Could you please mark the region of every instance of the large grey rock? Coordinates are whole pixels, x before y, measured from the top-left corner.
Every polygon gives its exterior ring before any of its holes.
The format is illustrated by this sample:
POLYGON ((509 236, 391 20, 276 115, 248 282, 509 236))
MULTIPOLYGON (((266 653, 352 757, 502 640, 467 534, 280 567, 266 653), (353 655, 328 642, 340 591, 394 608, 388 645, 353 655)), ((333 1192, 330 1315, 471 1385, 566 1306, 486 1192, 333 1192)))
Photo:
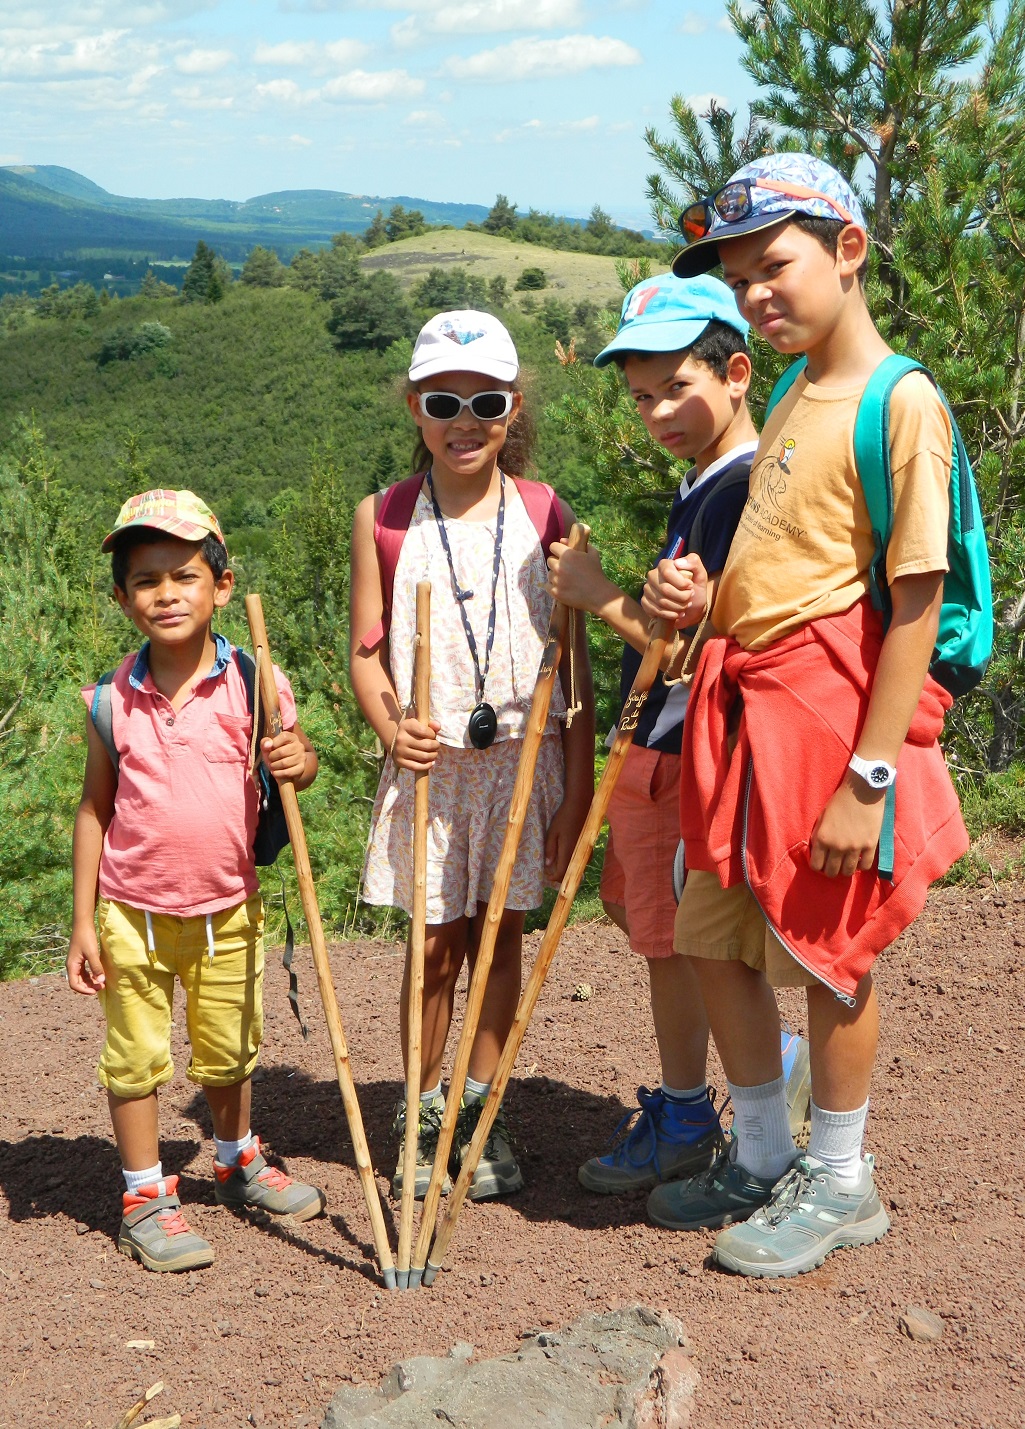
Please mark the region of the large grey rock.
POLYGON ((530 1333, 517 1351, 494 1359, 471 1364, 462 1345, 448 1358, 418 1357, 398 1362, 385 1375, 379 1387, 341 1387, 335 1395, 321 1425, 325 1429, 487 1429, 687 1429, 698 1379, 681 1322, 667 1313, 636 1306, 600 1315, 583 1316, 564 1330, 530 1333))

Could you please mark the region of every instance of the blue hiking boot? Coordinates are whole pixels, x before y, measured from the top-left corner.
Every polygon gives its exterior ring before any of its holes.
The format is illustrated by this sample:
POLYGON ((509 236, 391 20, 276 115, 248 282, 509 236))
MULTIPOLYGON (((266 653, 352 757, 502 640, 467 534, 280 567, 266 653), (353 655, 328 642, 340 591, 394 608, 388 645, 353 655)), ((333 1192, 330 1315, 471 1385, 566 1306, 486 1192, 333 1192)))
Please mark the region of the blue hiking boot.
POLYGON ((639 1109, 627 1115, 617 1128, 608 1153, 591 1159, 579 1168, 578 1179, 585 1188, 597 1194, 618 1194, 638 1190, 649 1190, 661 1183, 692 1176, 708 1167, 723 1145, 723 1135, 714 1103, 714 1091, 709 1090, 707 1098, 695 1103, 672 1102, 660 1089, 653 1091, 641 1086, 638 1090, 639 1109))

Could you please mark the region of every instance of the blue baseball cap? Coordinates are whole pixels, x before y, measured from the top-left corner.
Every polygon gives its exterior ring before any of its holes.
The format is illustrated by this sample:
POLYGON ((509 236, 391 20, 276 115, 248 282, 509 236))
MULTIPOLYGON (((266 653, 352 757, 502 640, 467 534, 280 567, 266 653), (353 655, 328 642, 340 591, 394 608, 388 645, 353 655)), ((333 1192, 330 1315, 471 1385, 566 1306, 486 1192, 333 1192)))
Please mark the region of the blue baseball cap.
POLYGON ((849 183, 838 170, 815 156, 801 153, 783 153, 762 157, 740 168, 718 192, 686 208, 680 216, 679 225, 689 244, 673 259, 673 272, 682 279, 711 270, 720 262, 719 242, 777 225, 799 215, 838 220, 867 228, 864 210, 849 183))
POLYGON ((702 334, 710 321, 717 320, 733 328, 746 339, 749 327, 739 313, 732 291, 719 279, 703 276, 683 280, 669 272, 639 282, 625 295, 617 334, 593 361, 596 367, 606 366, 617 354, 674 352, 690 348, 702 334))

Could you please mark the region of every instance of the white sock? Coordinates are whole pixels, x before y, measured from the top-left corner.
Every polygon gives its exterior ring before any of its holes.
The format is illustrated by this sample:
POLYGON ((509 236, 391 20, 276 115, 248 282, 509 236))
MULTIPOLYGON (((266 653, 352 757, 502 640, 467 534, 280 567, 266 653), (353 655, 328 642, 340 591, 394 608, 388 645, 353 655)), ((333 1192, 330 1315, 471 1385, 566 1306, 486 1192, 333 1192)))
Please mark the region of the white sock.
POLYGON ((669 1086, 664 1079, 661 1088, 663 1095, 671 1101, 678 1102, 697 1102, 707 1100, 707 1083, 703 1082, 697 1086, 689 1089, 679 1089, 669 1086))
POLYGON ((481 1082, 467 1075, 465 1082, 465 1092, 473 1095, 483 1101, 488 1096, 491 1086, 490 1082, 481 1082))
POLYGON ((137 1193, 142 1187, 158 1184, 163 1177, 162 1164, 159 1160, 153 1167, 140 1171, 131 1171, 123 1168, 122 1172, 127 1191, 132 1194, 137 1193))
POLYGON ((214 1137, 217 1161, 223 1166, 233 1166, 238 1163, 241 1153, 253 1143, 253 1134, 250 1129, 240 1140, 224 1140, 214 1137))
POLYGON ((868 1100, 861 1108, 846 1112, 832 1112, 821 1109, 811 1100, 811 1129, 808 1154, 827 1166, 836 1178, 851 1188, 859 1180, 862 1166, 862 1146, 869 1105, 868 1100))
MULTIPOLYGON (((436 1098, 441 1096, 442 1088, 440 1079, 436 1086, 430 1090, 421 1091, 419 1099, 421 1106, 425 1106, 429 1104, 436 1098)), ((408 1091, 406 1097, 408 1102, 408 1091)))
POLYGON ((796 1155, 796 1147, 790 1132, 785 1079, 781 1076, 772 1082, 752 1087, 737 1086, 728 1082, 734 1109, 736 1134, 739 1139, 737 1158, 740 1166, 757 1177, 777 1179, 792 1163, 796 1155))

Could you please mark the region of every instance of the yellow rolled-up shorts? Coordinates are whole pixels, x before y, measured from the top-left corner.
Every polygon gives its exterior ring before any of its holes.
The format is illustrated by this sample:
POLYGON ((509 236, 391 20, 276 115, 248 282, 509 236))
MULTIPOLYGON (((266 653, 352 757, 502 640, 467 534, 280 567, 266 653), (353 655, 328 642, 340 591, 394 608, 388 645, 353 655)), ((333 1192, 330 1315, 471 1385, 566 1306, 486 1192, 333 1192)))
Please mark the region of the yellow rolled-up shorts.
POLYGON ((98 1081, 117 1097, 140 1099, 171 1080, 174 1072, 170 1043, 175 978, 181 982, 186 997, 186 1023, 192 1052, 186 1074, 192 1082, 209 1087, 232 1086, 250 1076, 257 1062, 263 1027, 262 990, 264 963, 262 898, 256 892, 245 902, 211 915, 214 956, 210 959, 206 918, 150 913, 153 947, 149 946, 145 913, 120 902, 99 899, 100 953, 107 984, 99 996, 108 1027, 97 1070, 98 1081))
POLYGON ((674 935, 674 949, 685 956, 722 961, 740 961, 763 974, 772 987, 794 987, 815 986, 819 980, 793 958, 770 928, 757 902, 744 883, 723 889, 716 874, 700 870, 689 870, 676 916, 674 935))

